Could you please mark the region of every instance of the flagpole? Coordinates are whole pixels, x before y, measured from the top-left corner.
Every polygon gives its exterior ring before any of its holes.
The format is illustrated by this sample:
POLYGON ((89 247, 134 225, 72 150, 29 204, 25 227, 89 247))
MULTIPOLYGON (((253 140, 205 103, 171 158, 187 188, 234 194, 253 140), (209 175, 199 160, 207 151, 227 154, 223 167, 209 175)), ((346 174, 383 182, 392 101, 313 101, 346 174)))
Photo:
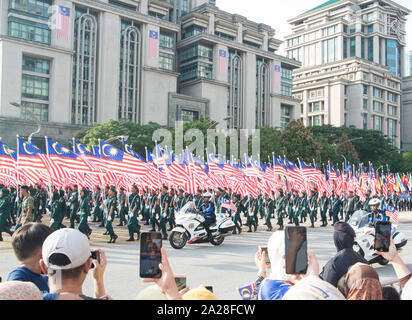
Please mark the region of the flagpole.
POLYGON ((17 179, 19 185, 20 183, 20 179, 19 170, 20 172, 19 165, 19 136, 17 133, 16 137, 16 141, 17 157, 16 165, 17 173, 17 179))

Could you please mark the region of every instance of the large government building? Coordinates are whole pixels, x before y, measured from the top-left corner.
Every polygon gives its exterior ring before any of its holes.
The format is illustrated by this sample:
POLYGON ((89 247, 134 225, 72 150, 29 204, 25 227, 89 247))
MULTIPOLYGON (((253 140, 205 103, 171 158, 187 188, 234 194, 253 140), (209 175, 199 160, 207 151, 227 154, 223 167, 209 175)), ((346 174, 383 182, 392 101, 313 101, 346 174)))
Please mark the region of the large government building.
POLYGON ((397 147, 401 147, 401 132, 405 132, 407 124, 410 131, 410 123, 402 118, 401 101, 401 81, 406 72, 405 58, 406 34, 405 23, 410 10, 390 0, 331 0, 288 21, 292 27, 292 34, 286 37, 288 57, 301 62, 303 66, 293 72, 293 96, 302 101, 300 115, 305 124, 309 126, 321 125, 346 126, 354 125, 358 128, 379 130, 388 136, 397 147))
MULTIPOLYGON (((63 143, 68 143, 74 135, 96 123, 104 123, 111 120, 126 119, 142 124, 153 122, 173 127, 176 120, 190 121, 206 116, 220 123, 220 127, 253 129, 264 126, 283 128, 290 120, 301 117, 300 101, 292 96, 292 71, 302 65, 295 56, 287 58, 277 53, 282 41, 275 38, 275 30, 270 26, 250 21, 246 17, 221 11, 212 0, 2 0, 0 4, 0 135, 4 142, 14 146, 16 133, 25 138, 37 128, 33 115, 42 123, 41 133, 32 139, 41 146, 44 135, 63 143)), ((393 84, 398 84, 398 78, 394 76, 393 84)), ((397 98, 400 93, 394 89, 397 98)))

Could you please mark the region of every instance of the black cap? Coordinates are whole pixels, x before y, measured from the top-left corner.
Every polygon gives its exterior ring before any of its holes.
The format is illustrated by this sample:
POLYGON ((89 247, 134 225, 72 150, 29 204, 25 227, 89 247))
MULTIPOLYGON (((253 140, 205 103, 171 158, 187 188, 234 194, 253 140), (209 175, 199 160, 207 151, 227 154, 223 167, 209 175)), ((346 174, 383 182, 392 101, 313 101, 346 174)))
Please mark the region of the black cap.
POLYGON ((116 188, 115 187, 111 187, 110 190, 111 191, 115 193, 116 193, 116 188))
POLYGON ((179 187, 178 191, 184 193, 185 192, 184 189, 180 188, 179 187))

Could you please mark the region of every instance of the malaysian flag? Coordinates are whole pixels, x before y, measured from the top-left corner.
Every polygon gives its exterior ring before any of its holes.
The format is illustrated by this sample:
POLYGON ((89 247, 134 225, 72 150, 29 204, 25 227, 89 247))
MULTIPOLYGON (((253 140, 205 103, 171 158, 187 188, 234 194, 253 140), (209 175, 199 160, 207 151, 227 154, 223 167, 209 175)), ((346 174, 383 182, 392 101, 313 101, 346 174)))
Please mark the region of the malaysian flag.
POLYGON ((222 75, 226 75, 227 73, 227 51, 225 50, 219 50, 219 74, 222 75))
POLYGON ((149 30, 149 59, 154 58, 158 59, 158 55, 159 37, 159 32, 153 30, 149 30))
POLYGON ((16 166, 17 157, 17 153, 16 150, 4 144, 0 141, 0 172, 6 173, 7 172, 8 173, 15 170, 16 166))
POLYGON ((274 68, 274 88, 276 91, 280 90, 281 84, 281 66, 279 65, 275 65, 274 68))
POLYGON ((233 204, 231 200, 227 199, 222 199, 221 206, 221 207, 225 208, 229 210, 237 211, 237 209, 235 205, 233 204))
POLYGON ((69 32, 70 12, 70 8, 68 8, 60 5, 59 4, 57 24, 58 22, 57 31, 57 38, 59 39, 63 37, 67 40, 69 40, 69 32))
POLYGON ((399 222, 399 212, 394 208, 391 206, 387 205, 382 209, 384 209, 387 216, 391 217, 396 224, 400 223, 399 222))

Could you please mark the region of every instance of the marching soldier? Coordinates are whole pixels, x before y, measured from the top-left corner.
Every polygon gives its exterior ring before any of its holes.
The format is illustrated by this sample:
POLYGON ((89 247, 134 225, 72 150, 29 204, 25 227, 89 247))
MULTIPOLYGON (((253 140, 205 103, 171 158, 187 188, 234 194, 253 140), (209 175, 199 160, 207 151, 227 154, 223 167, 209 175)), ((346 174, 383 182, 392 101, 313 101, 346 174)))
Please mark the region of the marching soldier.
POLYGON ((140 240, 140 230, 141 228, 138 222, 138 218, 139 212, 141 209, 141 199, 139 195, 139 191, 137 186, 134 185, 132 188, 132 193, 133 194, 129 195, 128 202, 129 211, 127 225, 129 233, 129 239, 126 241, 130 242, 135 241, 134 237, 134 233, 137 233, 137 240, 140 240))
MULTIPOLYGON (((306 194, 306 191, 303 190, 302 192, 302 196, 300 202, 300 215, 301 219, 300 223, 306 222, 307 212, 309 210, 308 205, 308 198, 306 194)), ((315 221, 317 221, 317 217, 315 214, 315 221)))
POLYGON ((103 198, 102 200, 101 188, 97 186, 95 187, 94 200, 94 208, 93 213, 94 215, 93 222, 101 222, 101 223, 100 227, 104 227, 103 218, 103 213, 101 209, 103 198))
POLYGON ((299 226, 299 219, 301 207, 301 203, 302 199, 299 196, 299 194, 297 190, 296 191, 295 189, 292 203, 293 205, 292 209, 293 211, 293 221, 295 225, 295 226, 299 226))
POLYGON ((83 188, 80 193, 81 198, 79 203, 80 219, 78 227, 79 231, 85 235, 89 238, 92 231, 91 230, 88 225, 88 219, 90 215, 90 207, 88 194, 88 190, 84 188, 83 188))
POLYGON ((275 207, 275 200, 270 198, 269 198, 268 194, 265 194, 262 207, 264 211, 265 220, 265 224, 266 224, 268 229, 267 230, 268 232, 272 231, 273 228, 271 222, 271 218, 274 213, 275 207))
MULTIPOLYGON (((315 190, 311 190, 310 193, 310 195, 308 203, 309 211, 309 215, 311 222, 311 228, 315 228, 314 223, 317 216, 318 205, 317 196, 315 190)), ((301 222, 302 224, 302 219, 301 222)))
POLYGON ((242 208, 239 199, 240 199, 240 195, 233 194, 233 203, 235 206, 236 207, 236 211, 232 214, 232 219, 235 225, 235 230, 234 228, 233 234, 237 234, 237 233, 241 234, 242 230, 241 225, 242 227, 241 216, 240 217, 242 208), (236 233, 236 228, 239 231, 237 232, 236 233))
POLYGON ((246 232, 252 232, 252 225, 254 228, 254 232, 256 232, 258 224, 257 221, 257 208, 258 203, 257 199, 254 199, 253 195, 249 195, 249 201, 247 209, 248 214, 247 217, 247 221, 246 223, 249 228, 250 229, 246 232))
POLYGON ((12 204, 10 200, 9 194, 9 190, 4 188, 0 190, 0 241, 3 241, 2 234, 2 232, 5 232, 12 236, 12 232, 9 227, 7 221, 12 211, 12 204))
POLYGON ((339 223, 339 214, 343 205, 342 201, 337 193, 335 196, 332 202, 331 209, 332 209, 333 217, 333 227, 338 221, 339 223))
POLYGON ((109 239, 108 243, 115 243, 115 242, 118 237, 114 232, 112 224, 115 217, 115 211, 117 204, 116 191, 115 187, 111 187, 108 192, 108 196, 105 201, 104 205, 105 217, 105 225, 107 232, 110 236, 110 241, 109 239))
POLYGON ((277 224, 279 225, 279 229, 282 230, 283 230, 284 227, 283 222, 283 217, 285 213, 287 204, 287 198, 284 196, 282 188, 281 190, 280 188, 278 196, 276 199, 275 205, 277 212, 277 224))
POLYGON ((162 191, 160 195, 157 200, 157 202, 155 206, 155 211, 156 213, 156 208, 160 218, 159 224, 163 235, 163 240, 167 240, 168 236, 166 228, 167 215, 171 200, 168 193, 168 187, 163 185, 162 190, 162 191))
POLYGON ((370 212, 371 210, 371 209, 369 205, 369 201, 371 200, 370 196, 370 192, 368 191, 365 195, 366 200, 365 201, 363 205, 362 210, 367 211, 365 212, 370 212))
POLYGON ((156 225, 158 228, 160 232, 160 224, 158 220, 157 219, 157 211, 155 211, 159 208, 157 207, 158 197, 159 195, 157 194, 155 189, 152 189, 151 192, 150 196, 148 198, 150 209, 151 214, 150 219, 152 227, 153 228, 149 231, 151 232, 155 232, 156 230, 156 225))
POLYGON ((354 193, 351 189, 349 192, 349 196, 346 202, 344 211, 345 213, 345 222, 349 221, 350 217, 353 215, 355 208, 355 200, 354 193))
POLYGON ((330 200, 327 196, 327 195, 326 191, 324 191, 319 201, 320 210, 321 220, 322 218, 322 223, 321 227, 326 227, 328 223, 327 222, 327 213, 330 207, 330 200))
POLYGON ((76 185, 73 186, 73 190, 71 193, 69 198, 70 206, 70 228, 74 228, 75 224, 74 226, 75 221, 79 222, 79 218, 77 217, 77 213, 79 209, 79 203, 78 196, 79 198, 78 191, 78 186, 76 185))
POLYGON ((119 207, 118 209, 120 222, 119 223, 117 226, 121 226, 125 225, 126 227, 127 223, 126 216, 128 211, 127 209, 126 202, 126 198, 125 189, 122 187, 121 186, 118 197, 119 207))
POLYGON ((196 209, 200 210, 202 202, 202 191, 201 189, 197 189, 196 194, 194 198, 195 205, 196 209))
POLYGON ((60 229, 60 225, 59 221, 58 216, 60 216, 61 212, 59 212, 59 202, 60 198, 59 191, 55 190, 52 195, 52 200, 49 206, 51 220, 50 221, 50 228, 54 231, 60 229))
POLYGON ((147 189, 143 191, 143 195, 141 197, 141 202, 143 217, 142 221, 145 221, 144 225, 150 225, 150 219, 151 215, 150 204, 151 192, 149 188, 147 188, 147 189))
POLYGON ((184 194, 184 190, 183 189, 179 189, 178 192, 177 197, 175 197, 173 204, 173 206, 171 206, 171 212, 169 217, 168 218, 169 223, 170 227, 170 232, 175 226, 175 213, 177 213, 185 206, 187 202, 186 198, 184 194))

